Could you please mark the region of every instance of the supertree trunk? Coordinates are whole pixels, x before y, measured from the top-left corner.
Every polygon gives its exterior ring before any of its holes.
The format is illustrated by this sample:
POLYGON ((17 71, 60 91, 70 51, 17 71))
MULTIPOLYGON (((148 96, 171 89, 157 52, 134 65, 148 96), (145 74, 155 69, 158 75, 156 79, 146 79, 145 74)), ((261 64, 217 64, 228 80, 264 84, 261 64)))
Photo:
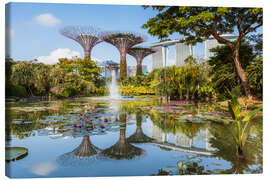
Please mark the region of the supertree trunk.
MULTIPOLYGON (((121 127, 120 132, 119 143, 123 144, 126 143, 126 124, 124 124, 119 127, 121 127)), ((120 117, 119 118, 121 123, 126 123, 126 114, 120 114, 120 117)))
POLYGON ((137 63, 136 75, 142 75, 143 74, 142 71, 142 61, 143 60, 139 59, 138 58, 137 63))
POLYGON ((124 52, 120 54, 120 78, 127 77, 127 67, 126 56, 126 52, 125 54, 124 52))
POLYGON ((84 54, 85 56, 83 57, 88 58, 90 59, 91 57, 91 53, 89 49, 84 49, 84 54))
POLYGON ((138 75, 142 75, 143 74, 142 71, 142 62, 145 57, 151 54, 156 52, 156 50, 150 48, 140 47, 133 47, 127 50, 129 51, 127 53, 134 57, 136 59, 137 63, 136 76, 138 75))

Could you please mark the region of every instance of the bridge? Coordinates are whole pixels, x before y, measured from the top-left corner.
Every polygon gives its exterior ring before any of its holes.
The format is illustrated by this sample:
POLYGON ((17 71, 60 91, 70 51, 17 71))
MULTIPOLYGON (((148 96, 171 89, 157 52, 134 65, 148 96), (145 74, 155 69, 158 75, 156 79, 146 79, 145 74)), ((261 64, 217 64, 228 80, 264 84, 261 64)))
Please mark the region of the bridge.
POLYGON ((164 148, 169 149, 175 151, 189 153, 197 154, 200 155, 209 156, 213 155, 213 152, 215 151, 211 151, 205 150, 207 149, 193 147, 189 148, 175 145, 176 144, 165 142, 164 143, 155 141, 150 143, 148 144, 150 144, 164 148))

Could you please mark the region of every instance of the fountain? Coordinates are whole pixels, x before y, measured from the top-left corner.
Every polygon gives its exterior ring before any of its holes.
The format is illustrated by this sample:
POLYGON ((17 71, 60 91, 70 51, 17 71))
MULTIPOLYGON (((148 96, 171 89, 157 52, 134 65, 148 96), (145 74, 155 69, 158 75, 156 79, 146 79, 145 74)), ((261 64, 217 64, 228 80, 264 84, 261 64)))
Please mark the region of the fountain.
POLYGON ((116 69, 112 69, 111 72, 111 77, 112 79, 110 84, 109 85, 110 99, 111 99, 115 100, 120 99, 120 95, 119 90, 116 79, 116 69))

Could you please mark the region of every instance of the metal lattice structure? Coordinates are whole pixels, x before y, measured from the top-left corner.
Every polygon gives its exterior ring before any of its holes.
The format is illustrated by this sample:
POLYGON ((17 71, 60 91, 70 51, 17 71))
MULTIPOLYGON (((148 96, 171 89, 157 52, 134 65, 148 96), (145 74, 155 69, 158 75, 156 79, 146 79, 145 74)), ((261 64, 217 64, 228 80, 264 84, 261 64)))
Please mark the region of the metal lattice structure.
POLYGON ((97 161, 97 156, 98 154, 101 150, 95 146, 90 142, 89 136, 84 136, 81 143, 77 148, 70 152, 64 154, 58 157, 57 160, 58 163, 64 166, 86 166, 90 165, 96 161, 97 161))
POLYGON ((116 47, 119 51, 120 55, 120 77, 126 77, 127 75, 127 69, 126 56, 128 49, 136 45, 146 41, 146 37, 143 36, 139 34, 128 32, 104 32, 101 38, 104 41, 111 44, 116 47))
POLYGON ((151 48, 141 47, 133 47, 129 49, 128 49, 127 53, 134 57, 136 59, 137 63, 137 68, 136 75, 142 75, 142 62, 145 57, 156 52, 157 51, 151 48))
POLYGON ((60 28, 60 33, 64 36, 71 39, 76 41, 77 42, 82 46, 84 50, 84 54, 85 58, 91 58, 91 52, 94 46, 103 41, 100 38, 101 34, 99 29, 91 26, 67 26, 61 29, 60 28))

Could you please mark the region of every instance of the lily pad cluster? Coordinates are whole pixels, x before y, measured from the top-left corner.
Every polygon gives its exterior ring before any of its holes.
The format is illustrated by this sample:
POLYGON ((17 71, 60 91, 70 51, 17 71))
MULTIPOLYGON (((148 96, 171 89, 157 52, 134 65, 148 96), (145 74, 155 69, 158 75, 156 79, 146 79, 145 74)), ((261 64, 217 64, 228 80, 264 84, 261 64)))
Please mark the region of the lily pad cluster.
MULTIPOLYGON (((84 109, 79 112, 79 111, 72 112, 68 114, 56 116, 47 116, 45 120, 40 120, 40 122, 49 125, 44 129, 38 130, 38 135, 43 135, 47 136, 48 134, 51 138, 70 137, 81 137, 87 135, 100 135, 105 134, 109 131, 120 131, 122 122, 119 122, 117 118, 115 119, 111 117, 117 116, 116 112, 107 111, 103 108, 95 108, 89 107, 91 108, 84 109)), ((132 124, 135 122, 127 122, 127 124, 132 124)))

